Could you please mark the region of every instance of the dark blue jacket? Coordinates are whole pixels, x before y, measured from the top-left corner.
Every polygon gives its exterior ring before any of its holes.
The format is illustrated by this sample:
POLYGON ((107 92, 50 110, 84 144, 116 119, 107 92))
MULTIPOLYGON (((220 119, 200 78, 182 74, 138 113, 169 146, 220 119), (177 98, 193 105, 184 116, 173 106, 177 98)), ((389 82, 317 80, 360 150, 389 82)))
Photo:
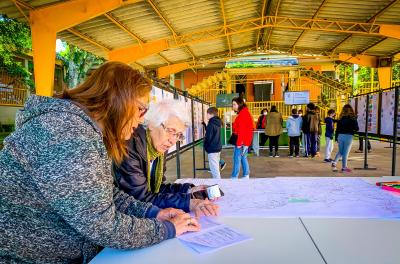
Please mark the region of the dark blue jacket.
POLYGON ((204 147, 206 152, 209 153, 214 153, 221 152, 222 148, 221 137, 221 130, 222 122, 220 118, 216 116, 213 116, 209 121, 206 127, 206 131, 204 143, 204 147))
MULTIPOLYGON (((131 195, 138 200, 149 202, 161 208, 167 208, 171 207, 181 209, 189 213, 190 199, 191 195, 187 193, 188 189, 194 185, 190 184, 168 184, 164 183, 161 184, 159 193, 153 193, 148 189, 147 180, 147 171, 148 165, 147 158, 146 135, 146 131, 143 126, 139 126, 129 141, 127 141, 128 149, 128 157, 123 161, 119 167, 114 166, 114 171, 115 177, 119 185, 120 189, 131 195)), ((154 175, 151 175, 151 187, 155 182, 154 175)), ((166 160, 164 160, 164 174, 166 170, 166 160)), ((163 182, 165 181, 165 175, 163 178, 163 182)))
POLYGON ((326 117, 325 119, 326 127, 325 136, 331 139, 333 139, 334 135, 334 119, 330 117, 326 117))

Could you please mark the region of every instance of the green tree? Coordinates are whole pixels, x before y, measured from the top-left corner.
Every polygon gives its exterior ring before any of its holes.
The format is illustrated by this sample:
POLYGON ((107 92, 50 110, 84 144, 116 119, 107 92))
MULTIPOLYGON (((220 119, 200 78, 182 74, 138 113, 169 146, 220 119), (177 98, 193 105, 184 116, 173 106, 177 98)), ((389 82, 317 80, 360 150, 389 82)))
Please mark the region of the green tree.
POLYGON ((87 74, 90 69, 105 62, 104 59, 70 44, 63 42, 65 49, 57 54, 57 58, 63 61, 64 69, 64 81, 69 88, 75 87, 85 79, 87 74))
POLYGON ((25 54, 30 51, 32 47, 30 29, 28 25, 7 17, 7 16, 0 14, 0 66, 5 69, 10 76, 16 77, 32 88, 33 88, 33 83, 30 78, 31 74, 21 63, 15 60, 16 55, 25 54))

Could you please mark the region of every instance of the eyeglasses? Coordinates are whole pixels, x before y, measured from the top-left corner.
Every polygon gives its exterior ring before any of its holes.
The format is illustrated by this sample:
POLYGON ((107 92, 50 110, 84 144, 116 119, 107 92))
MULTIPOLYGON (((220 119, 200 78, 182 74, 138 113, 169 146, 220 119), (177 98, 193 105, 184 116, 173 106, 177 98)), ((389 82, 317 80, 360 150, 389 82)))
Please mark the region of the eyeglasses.
POLYGON ((176 130, 171 128, 166 127, 162 122, 161 125, 165 131, 169 134, 169 136, 173 138, 174 140, 182 142, 185 140, 185 136, 181 133, 176 133, 176 130))
POLYGON ((149 108, 149 106, 145 104, 144 104, 137 100, 136 103, 137 103, 140 114, 140 118, 144 116, 147 112, 149 108))

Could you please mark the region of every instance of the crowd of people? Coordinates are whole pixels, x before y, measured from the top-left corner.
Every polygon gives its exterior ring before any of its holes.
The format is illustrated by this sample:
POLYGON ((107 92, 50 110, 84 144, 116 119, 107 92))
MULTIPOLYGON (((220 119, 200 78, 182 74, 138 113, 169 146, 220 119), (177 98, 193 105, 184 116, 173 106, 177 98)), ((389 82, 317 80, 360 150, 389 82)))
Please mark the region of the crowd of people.
MULTIPOLYGON (((265 108, 261 112, 259 117, 254 127, 251 115, 243 99, 240 97, 232 99, 232 109, 237 115, 232 126, 232 135, 228 142, 234 146, 233 157, 233 170, 231 176, 232 179, 237 179, 242 168, 242 179, 249 179, 250 171, 247 155, 252 145, 253 129, 264 130, 264 133, 260 133, 260 146, 264 146, 269 139, 269 157, 280 158, 279 149, 279 140, 284 130, 284 123, 282 115, 274 104, 269 110, 265 108)), ((347 104, 343 108, 337 120, 335 110, 331 109, 327 112, 327 116, 324 120, 326 127, 324 136, 326 144, 323 162, 331 163, 332 171, 338 171, 337 164, 340 159, 342 160, 341 172, 352 172, 347 163, 354 135, 359 129, 356 116, 353 108, 347 104), (338 146, 338 152, 332 160, 332 153, 336 141, 338 146)), ((312 158, 319 157, 321 150, 322 124, 320 108, 312 103, 308 103, 305 115, 302 110, 292 109, 291 113, 286 122, 286 128, 289 141, 289 158, 300 158, 300 147, 303 146, 303 157, 308 158, 312 158)), ((217 160, 215 160, 209 155, 210 170, 214 178, 220 178, 219 160, 221 148, 221 138, 219 132, 223 123, 218 119, 217 125, 211 120, 216 118, 217 112, 213 111, 207 130, 205 140, 205 146, 214 146, 218 148, 217 160)), ((360 144, 362 149, 362 138, 360 144)), ((368 148, 370 151, 370 144, 368 148)))

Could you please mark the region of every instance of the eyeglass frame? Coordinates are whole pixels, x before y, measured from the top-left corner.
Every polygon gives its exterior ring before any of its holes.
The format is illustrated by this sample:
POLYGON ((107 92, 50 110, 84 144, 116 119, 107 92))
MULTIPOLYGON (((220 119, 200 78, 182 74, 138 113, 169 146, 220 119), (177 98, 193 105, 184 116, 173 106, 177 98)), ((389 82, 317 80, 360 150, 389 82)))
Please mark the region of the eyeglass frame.
POLYGON ((164 123, 161 123, 161 125, 165 132, 167 132, 170 136, 172 135, 175 139, 176 141, 183 142, 185 139, 185 137, 182 132, 178 133, 173 132, 171 131, 175 129, 173 129, 166 127, 164 123))
POLYGON ((140 118, 141 118, 147 113, 149 109, 149 105, 147 104, 145 104, 141 102, 138 100, 136 100, 136 103, 140 113, 140 118))

